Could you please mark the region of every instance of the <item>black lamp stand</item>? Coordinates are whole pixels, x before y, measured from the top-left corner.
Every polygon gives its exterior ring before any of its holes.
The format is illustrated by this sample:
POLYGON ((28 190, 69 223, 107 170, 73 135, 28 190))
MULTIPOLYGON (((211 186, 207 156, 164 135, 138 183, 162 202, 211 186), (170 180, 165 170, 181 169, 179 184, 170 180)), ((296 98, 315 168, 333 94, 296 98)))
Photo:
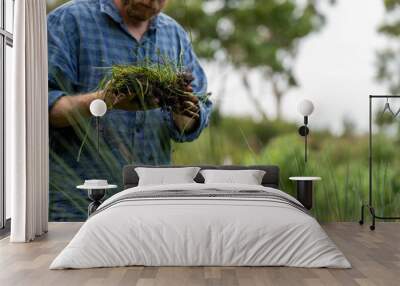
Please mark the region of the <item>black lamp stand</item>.
POLYGON ((308 125, 308 116, 304 116, 304 125, 300 127, 298 131, 300 135, 304 137, 305 146, 304 155, 305 163, 307 163, 308 153, 308 142, 307 138, 310 132, 310 131, 307 125, 308 125))
POLYGON ((100 123, 99 121, 100 119, 97 115, 96 118, 96 126, 97 138, 96 138, 97 140, 96 144, 97 150, 98 155, 100 155, 100 139, 99 128, 100 123))

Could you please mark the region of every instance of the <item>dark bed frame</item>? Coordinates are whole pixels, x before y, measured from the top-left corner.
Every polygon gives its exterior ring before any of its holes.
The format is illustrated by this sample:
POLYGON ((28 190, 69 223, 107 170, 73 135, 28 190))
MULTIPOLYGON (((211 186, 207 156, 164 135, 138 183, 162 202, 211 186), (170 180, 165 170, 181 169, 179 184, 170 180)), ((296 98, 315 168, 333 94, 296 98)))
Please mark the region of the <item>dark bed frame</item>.
MULTIPOLYGON (((139 178, 135 170, 136 167, 156 167, 160 168, 165 167, 172 167, 176 168, 183 167, 200 167, 202 170, 207 169, 232 170, 246 170, 251 169, 262 170, 267 171, 263 178, 262 183, 263 186, 279 189, 279 166, 267 165, 241 166, 234 165, 224 166, 202 165, 180 166, 157 166, 135 165, 128 165, 123 168, 123 184, 124 189, 135 187, 138 185, 139 178)), ((194 178, 197 183, 204 183, 204 179, 200 173, 194 178)))

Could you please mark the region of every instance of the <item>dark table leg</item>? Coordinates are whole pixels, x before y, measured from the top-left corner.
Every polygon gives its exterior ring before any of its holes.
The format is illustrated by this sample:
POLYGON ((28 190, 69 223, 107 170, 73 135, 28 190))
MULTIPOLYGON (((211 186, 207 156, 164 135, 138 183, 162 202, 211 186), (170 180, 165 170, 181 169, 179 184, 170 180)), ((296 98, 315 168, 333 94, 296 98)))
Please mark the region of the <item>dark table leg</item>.
POLYGON ((95 189, 93 190, 88 190, 88 196, 89 198, 92 202, 89 204, 88 209, 88 217, 94 212, 95 212, 102 202, 101 201, 105 196, 106 191, 103 189, 95 189))
POLYGON ((306 209, 311 210, 313 206, 313 181, 306 180, 308 181, 297 181, 297 199, 304 205, 306 209))

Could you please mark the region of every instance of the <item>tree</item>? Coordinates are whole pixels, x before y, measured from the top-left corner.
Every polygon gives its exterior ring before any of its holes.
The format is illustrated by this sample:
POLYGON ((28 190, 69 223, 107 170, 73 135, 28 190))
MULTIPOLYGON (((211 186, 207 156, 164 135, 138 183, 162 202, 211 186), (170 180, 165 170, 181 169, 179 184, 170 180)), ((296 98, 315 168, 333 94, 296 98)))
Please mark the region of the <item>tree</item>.
POLYGON ((242 71, 244 87, 248 90, 248 96, 265 118, 267 116, 260 109, 260 98, 254 96, 248 77, 249 70, 257 69, 263 73, 265 79, 270 83, 272 93, 275 97, 276 103, 277 118, 281 119, 281 102, 284 95, 292 88, 297 86, 298 84, 293 72, 299 44, 305 37, 318 30, 323 26, 324 19, 315 1, 304 1, 304 5, 294 0, 210 0, 206 1, 196 0, 181 1, 177 0, 170 0, 166 12, 187 28, 191 33, 194 47, 199 56, 206 59, 216 61, 221 60, 234 65, 238 70, 242 71))
POLYGON ((376 77, 379 82, 386 84, 390 93, 395 94, 400 94, 400 47, 399 43, 400 35, 400 0, 384 0, 384 3, 387 15, 385 19, 378 29, 379 32, 387 37, 391 41, 391 45, 377 52, 377 70, 376 77))
MULTIPOLYGON (((396 95, 400 94, 400 17, 400 0, 384 0, 385 9, 387 15, 382 23, 377 30, 389 40, 389 45, 381 50, 377 51, 376 60, 376 80, 386 85, 389 93, 396 95)), ((376 113, 376 117, 375 122, 382 131, 387 130, 392 124, 396 122, 396 118, 392 115, 388 113, 383 113, 379 109, 376 113)), ((397 136, 400 137, 400 125, 397 123, 397 136)), ((396 113, 397 109, 392 111, 396 113)))

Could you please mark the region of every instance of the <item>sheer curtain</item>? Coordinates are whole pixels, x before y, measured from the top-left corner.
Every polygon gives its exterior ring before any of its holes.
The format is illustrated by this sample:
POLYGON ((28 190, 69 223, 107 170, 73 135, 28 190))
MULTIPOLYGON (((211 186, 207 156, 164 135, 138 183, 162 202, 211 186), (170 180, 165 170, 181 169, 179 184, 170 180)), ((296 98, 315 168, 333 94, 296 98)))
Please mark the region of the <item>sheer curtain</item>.
POLYGON ((32 240, 46 232, 48 227, 48 147, 47 70, 47 39, 46 16, 46 0, 17 0, 15 4, 15 22, 14 54, 15 64, 13 74, 13 94, 6 96, 6 187, 11 189, 11 233, 10 242, 27 242, 32 240))

